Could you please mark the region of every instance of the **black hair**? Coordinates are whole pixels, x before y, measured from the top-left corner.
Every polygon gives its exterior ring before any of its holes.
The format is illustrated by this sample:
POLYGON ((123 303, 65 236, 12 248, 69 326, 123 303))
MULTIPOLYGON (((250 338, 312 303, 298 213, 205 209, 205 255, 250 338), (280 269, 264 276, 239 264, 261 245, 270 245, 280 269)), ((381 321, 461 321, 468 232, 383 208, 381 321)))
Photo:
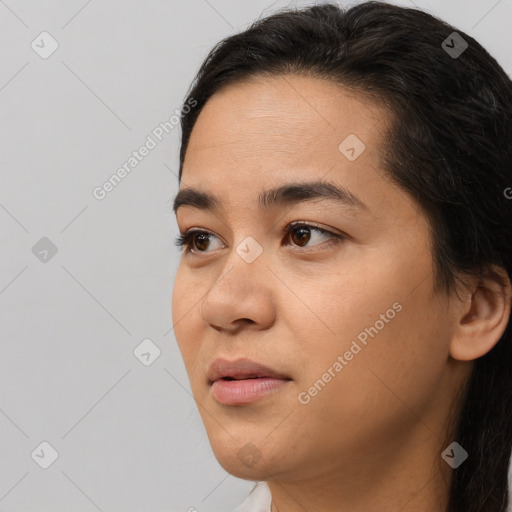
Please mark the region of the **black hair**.
MULTIPOLYGON (((367 1, 345 9, 333 3, 324 3, 299 9, 288 8, 256 21, 244 31, 221 40, 208 54, 187 94, 187 112, 182 112, 179 181, 181 177, 189 139, 197 118, 208 99, 224 86, 246 78, 291 73, 330 80, 388 107, 393 120, 385 135, 382 156, 382 170, 412 196, 426 214, 431 231, 435 289, 448 293, 456 291, 466 276, 500 276, 496 269, 502 270, 501 283, 505 285, 512 272, 512 82, 497 62, 475 39, 433 15, 418 9, 401 7, 377 1, 367 1)), ((448 512, 505 512, 508 504, 508 472, 512 443, 512 334, 509 317, 507 328, 498 343, 486 354, 475 361, 458 410, 454 438, 469 454, 468 459, 451 473, 448 512)))

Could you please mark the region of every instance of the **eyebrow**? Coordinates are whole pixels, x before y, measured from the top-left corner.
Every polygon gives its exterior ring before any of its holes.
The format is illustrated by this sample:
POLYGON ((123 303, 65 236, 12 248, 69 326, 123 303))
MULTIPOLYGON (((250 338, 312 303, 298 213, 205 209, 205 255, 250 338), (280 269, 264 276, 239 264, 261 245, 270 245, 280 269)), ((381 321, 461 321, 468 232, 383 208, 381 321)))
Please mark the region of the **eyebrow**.
MULTIPOLYGON (((323 200, 332 200, 355 209, 369 211, 368 206, 360 199, 347 189, 334 183, 323 181, 315 181, 313 182, 305 182, 289 183, 260 193, 258 197, 258 204, 261 209, 288 206, 304 201, 323 200)), ((180 206, 188 206, 204 210, 220 210, 223 204, 222 200, 216 195, 193 188, 188 187, 179 191, 174 199, 173 208, 175 214, 180 206)))

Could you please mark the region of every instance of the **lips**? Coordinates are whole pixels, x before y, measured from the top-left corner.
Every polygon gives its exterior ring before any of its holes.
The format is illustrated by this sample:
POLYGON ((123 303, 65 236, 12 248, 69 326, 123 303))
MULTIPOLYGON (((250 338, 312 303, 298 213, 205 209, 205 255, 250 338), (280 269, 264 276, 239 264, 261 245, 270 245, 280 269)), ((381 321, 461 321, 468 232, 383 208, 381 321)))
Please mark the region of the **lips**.
MULTIPOLYGON (((274 400, 278 399, 280 393, 284 392, 288 389, 292 379, 283 373, 265 365, 243 358, 232 361, 220 358, 213 362, 208 371, 207 376, 212 399, 225 407, 231 407, 250 406, 265 399, 274 400)), ((268 404, 273 402, 263 401, 268 404)))
POLYGON ((292 380, 287 376, 265 365, 244 358, 231 361, 221 358, 214 361, 209 368, 207 375, 209 385, 220 379, 228 381, 233 380, 243 380, 263 378, 271 378, 287 380, 292 380))

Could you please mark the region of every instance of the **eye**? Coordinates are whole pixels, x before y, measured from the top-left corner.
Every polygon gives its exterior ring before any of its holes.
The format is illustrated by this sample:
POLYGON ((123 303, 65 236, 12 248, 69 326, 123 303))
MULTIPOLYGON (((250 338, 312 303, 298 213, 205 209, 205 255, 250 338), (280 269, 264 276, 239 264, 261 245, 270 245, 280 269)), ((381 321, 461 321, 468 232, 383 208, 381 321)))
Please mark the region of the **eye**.
MULTIPOLYGON (((316 242, 311 245, 319 245, 322 241, 322 237, 334 243, 345 238, 344 236, 329 231, 312 224, 303 222, 295 222, 286 226, 284 230, 287 239, 290 239, 296 247, 306 247, 311 241, 316 242)), ((208 231, 196 229, 191 229, 183 235, 176 236, 175 243, 182 251, 184 247, 186 253, 202 253, 209 252, 211 238, 218 238, 208 231)))
POLYGON ((211 233, 206 231, 195 229, 191 229, 183 235, 176 236, 174 244, 179 247, 181 251, 185 246, 185 252, 206 252, 205 250, 209 244, 209 238, 215 236, 211 233))
MULTIPOLYGON (((309 223, 297 222, 288 225, 285 229, 288 238, 299 247, 305 247, 311 240, 318 242, 319 238, 321 243, 322 237, 329 239, 334 243, 344 238, 342 235, 334 233, 309 223)), ((319 245, 315 243, 311 245, 319 245)))

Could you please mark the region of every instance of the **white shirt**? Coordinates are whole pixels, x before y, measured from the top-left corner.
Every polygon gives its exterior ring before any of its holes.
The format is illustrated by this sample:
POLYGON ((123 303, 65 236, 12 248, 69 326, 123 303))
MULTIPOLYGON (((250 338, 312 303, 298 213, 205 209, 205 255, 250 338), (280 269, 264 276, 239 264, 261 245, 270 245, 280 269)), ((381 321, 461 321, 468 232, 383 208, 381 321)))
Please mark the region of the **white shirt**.
POLYGON ((247 497, 233 512, 271 512, 271 493, 266 481, 258 481, 247 497))
MULTIPOLYGON (((246 498, 233 512, 271 512, 271 493, 266 481, 260 481, 259 480, 246 498)), ((510 505, 506 512, 512 512, 512 508, 510 505)), ((512 501, 512 487, 509 493, 512 501)), ((511 466, 511 477, 512 475, 512 464, 511 466)))

